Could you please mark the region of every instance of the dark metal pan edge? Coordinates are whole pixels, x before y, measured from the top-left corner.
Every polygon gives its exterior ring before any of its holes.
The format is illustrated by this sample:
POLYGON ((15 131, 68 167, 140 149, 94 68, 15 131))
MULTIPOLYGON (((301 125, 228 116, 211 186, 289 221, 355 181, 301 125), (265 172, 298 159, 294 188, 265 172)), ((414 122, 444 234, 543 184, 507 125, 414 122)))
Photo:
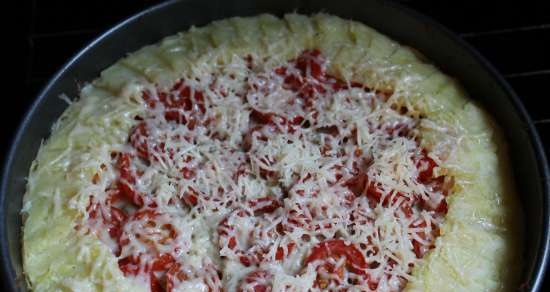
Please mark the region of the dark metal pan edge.
MULTIPOLYGON (((550 236, 549 232, 550 220, 549 212, 550 206, 550 172, 541 141, 532 121, 520 100, 511 87, 497 70, 477 51, 468 44, 445 27, 428 17, 413 10, 396 3, 387 2, 387 3, 425 23, 435 30, 438 30, 468 53, 473 56, 476 60, 506 92, 522 122, 525 131, 528 135, 537 160, 538 173, 542 175, 541 180, 543 196, 542 217, 543 224, 539 238, 537 262, 533 264, 533 271, 529 271, 528 289, 532 291, 538 291, 542 284, 549 257, 550 236)), ((9 182, 7 175, 13 167, 17 148, 35 112, 44 101, 50 89, 69 68, 80 60, 80 58, 104 40, 127 25, 137 21, 142 17, 180 1, 172 0, 151 7, 120 22, 86 45, 66 63, 59 70, 42 89, 26 113, 13 139, 2 170, 2 178, 0 190, 0 207, 5 208, 6 195, 9 182)), ((15 291, 20 288, 18 282, 23 283, 22 279, 18 279, 15 271, 12 266, 8 243, 8 236, 6 232, 6 223, 7 218, 4 210, 0 210, 0 267, 2 283, 7 291, 15 291)))

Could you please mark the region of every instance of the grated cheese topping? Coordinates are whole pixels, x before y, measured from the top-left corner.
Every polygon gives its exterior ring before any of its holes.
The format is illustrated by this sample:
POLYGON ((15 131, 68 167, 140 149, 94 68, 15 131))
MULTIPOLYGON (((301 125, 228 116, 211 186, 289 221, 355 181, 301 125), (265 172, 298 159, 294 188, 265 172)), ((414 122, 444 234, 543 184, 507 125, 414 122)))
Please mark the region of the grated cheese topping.
MULTIPOLYGON (((450 192, 454 180, 438 167, 447 157, 422 147, 419 126, 430 124, 419 116, 414 108, 389 91, 378 91, 356 82, 342 80, 327 73, 329 62, 319 50, 307 50, 285 63, 249 55, 245 57, 234 56, 229 63, 212 68, 197 68, 187 76, 183 76, 168 90, 147 87, 143 89, 140 101, 145 111, 132 117, 135 124, 124 147, 111 153, 111 164, 104 164, 93 180, 98 187, 90 193, 85 216, 79 226, 79 232, 94 234, 110 248, 125 276, 147 283, 152 291, 344 291, 401 291, 409 280, 412 269, 434 245, 447 210, 446 198, 450 192)), ((434 149, 453 147, 449 141, 442 141, 434 149)))

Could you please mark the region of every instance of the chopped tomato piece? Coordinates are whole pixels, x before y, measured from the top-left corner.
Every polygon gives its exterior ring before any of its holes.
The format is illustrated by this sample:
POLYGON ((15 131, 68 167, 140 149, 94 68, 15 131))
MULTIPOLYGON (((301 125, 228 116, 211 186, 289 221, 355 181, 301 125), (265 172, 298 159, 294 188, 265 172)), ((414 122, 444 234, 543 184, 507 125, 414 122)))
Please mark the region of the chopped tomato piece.
POLYGON ((156 258, 152 263, 151 268, 152 271, 165 271, 169 270, 172 266, 176 264, 175 258, 171 254, 167 253, 165 253, 156 258))
POLYGON ((179 283, 190 280, 200 277, 203 283, 208 289, 209 292, 222 292, 223 290, 218 272, 212 264, 206 264, 204 268, 200 271, 194 271, 189 269, 185 269, 180 264, 175 264, 167 271, 166 276, 166 292, 171 292, 177 289, 179 283))
POLYGON ((398 121, 396 122, 388 122, 384 124, 383 124, 378 128, 384 131, 392 138, 399 137, 407 137, 409 134, 411 130, 410 126, 403 122, 398 121))
POLYGON ((321 79, 324 75, 324 71, 322 65, 325 61, 320 52, 317 48, 312 50, 306 50, 297 58, 296 63, 296 67, 306 76, 310 76, 316 79, 321 79))
MULTIPOLYGON (((279 246, 277 249, 276 253, 275 258, 277 261, 282 261, 285 257, 285 252, 283 247, 279 246)), ((291 254, 296 244, 293 242, 289 242, 291 243, 287 244, 287 250, 286 255, 287 255, 291 254)))
MULTIPOLYGON (((127 220, 129 218, 128 217, 124 211, 118 208, 114 207, 110 207, 110 213, 111 211, 109 223, 107 221, 109 236, 110 234, 111 238, 116 239, 120 238, 120 237, 122 233, 122 228, 127 220)), ((105 215, 104 218, 105 220, 105 215)))
POLYGON ((259 165, 259 172, 261 177, 268 180, 273 182, 277 180, 278 178, 278 172, 274 170, 269 169, 269 167, 275 164, 275 162, 272 158, 268 157, 264 157, 259 159, 264 165, 259 165))
POLYGON ((166 276, 166 292, 170 292, 173 291, 174 287, 175 287, 176 283, 188 280, 188 275, 183 271, 182 270, 180 265, 174 265, 167 271, 166 276))
POLYGON ((156 106, 156 100, 152 97, 151 92, 146 90, 147 91, 143 91, 142 96, 143 101, 146 103, 149 108, 155 108, 156 106))
POLYGON ((243 138, 242 147, 245 152, 247 152, 251 149, 253 142, 254 137, 257 139, 261 141, 267 141, 267 136, 262 132, 265 130, 271 131, 275 131, 273 127, 271 126, 267 126, 270 129, 266 129, 266 126, 258 125, 254 127, 253 127, 245 134, 243 138))
POLYGON ((311 225, 313 219, 309 216, 304 213, 302 206, 296 206, 287 211, 288 215, 287 216, 286 224, 283 225, 283 230, 291 232, 296 228, 304 228, 307 230, 311 230, 315 229, 311 225))
MULTIPOLYGON (((369 181, 367 174, 358 174, 344 183, 350 190, 352 192, 357 196, 364 194, 374 203, 378 203, 382 200, 383 192, 379 189, 379 185, 373 181, 369 181)), ((382 203, 384 207, 388 207, 390 204, 390 198, 392 205, 395 204, 401 199, 400 207, 403 212, 407 218, 411 216, 413 212, 412 207, 414 200, 407 196, 399 192, 395 193, 392 191, 384 197, 384 199, 382 203)))
POLYGON ((447 202, 445 198, 443 198, 438 205, 435 210, 438 213, 443 214, 447 214, 448 210, 448 206, 447 202))
POLYGON ((162 287, 160 279, 156 276, 154 272, 151 272, 149 273, 150 277, 150 291, 153 292, 163 292, 164 290, 162 287))
POLYGON ((381 199, 383 194, 381 190, 379 189, 379 185, 373 181, 372 180, 367 182, 366 193, 366 194, 368 198, 373 200, 376 202, 380 202, 381 199))
POLYGON ((325 82, 325 73, 323 67, 325 61, 319 50, 306 50, 291 64, 297 68, 300 74, 289 74, 289 70, 284 67, 275 68, 275 73, 284 77, 284 88, 297 92, 299 97, 305 101, 304 105, 308 108, 313 105, 313 101, 316 97, 317 93, 326 93, 325 85, 321 82, 325 82))
POLYGON ((179 234, 176 229, 171 223, 160 223, 159 218, 164 215, 153 209, 143 209, 139 210, 131 216, 126 225, 120 238, 119 243, 123 251, 132 239, 139 241, 148 248, 148 252, 151 254, 159 254, 159 246, 170 246, 179 234))
MULTIPOLYGON (((243 265, 249 266, 259 261, 255 254, 250 254, 248 251, 248 246, 245 246, 237 240, 237 226, 235 226, 231 223, 239 218, 246 218, 254 215, 243 209, 236 209, 225 218, 218 224, 219 244, 220 250, 226 247, 234 251, 236 255, 243 265)), ((250 237, 250 234, 247 235, 250 237)))
POLYGON ((416 168, 417 167, 419 171, 418 178, 419 181, 425 183, 429 183, 433 177, 433 171, 436 166, 437 168, 437 164, 432 158, 428 157, 427 153, 424 149, 421 157, 416 164, 416 168))
POLYGON ((118 260, 118 264, 120 269, 124 274, 126 276, 133 276, 137 275, 140 271, 140 257, 135 255, 131 255, 118 260))
POLYGON ((145 122, 141 122, 136 126, 132 129, 130 136, 130 143, 136 151, 139 157, 148 161, 149 157, 149 153, 147 139, 149 135, 149 130, 148 132, 147 126, 145 122))
POLYGON ((273 277, 268 271, 262 270, 256 270, 249 273, 242 279, 240 284, 237 290, 239 292, 272 292, 272 286, 271 282, 273 277))
POLYGON ((280 132, 278 127, 282 127, 287 129, 291 133, 295 132, 297 128, 301 125, 304 120, 303 116, 296 116, 290 119, 281 116, 274 113, 268 112, 263 112, 253 109, 251 112, 250 118, 254 121, 260 125, 268 125, 273 126, 272 130, 276 132, 280 132))
POLYGON ((437 213, 442 214, 446 214, 448 211, 448 205, 445 197, 442 197, 440 201, 435 205, 434 205, 429 202, 425 200, 421 200, 421 202, 420 207, 425 210, 435 211, 437 213))
POLYGON ((434 247, 435 236, 438 234, 438 230, 434 224, 431 224, 429 234, 423 230, 428 226, 427 222, 423 219, 417 220, 410 224, 410 228, 417 228, 422 230, 415 232, 416 235, 421 238, 423 242, 421 242, 413 238, 411 242, 413 246, 413 250, 417 258, 422 258, 430 249, 434 247))
POLYGON ((168 121, 174 121, 183 124, 188 124, 188 128, 196 126, 186 119, 185 112, 193 112, 203 114, 205 113, 206 109, 204 102, 204 96, 202 92, 194 89, 185 84, 183 80, 181 80, 172 87, 171 92, 166 92, 158 90, 156 93, 157 99, 153 98, 153 95, 148 91, 144 91, 142 96, 144 101, 149 108, 156 108, 158 101, 165 107, 165 119, 168 121))
POLYGON ((173 93, 167 95, 160 101, 165 105, 166 109, 166 115, 167 120, 172 121, 179 121, 184 124, 186 123, 185 118, 181 113, 181 111, 196 111, 204 114, 206 110, 204 103, 203 93, 200 91, 192 89, 190 86, 186 85, 182 82, 180 82, 173 87, 173 93))
POLYGON ((334 125, 330 126, 325 126, 317 128, 317 132, 324 134, 330 135, 331 136, 336 137, 339 133, 338 127, 334 125))
POLYGON ((117 186, 123 196, 136 206, 141 207, 144 203, 142 195, 135 191, 134 186, 133 186, 136 182, 136 175, 131 169, 131 164, 132 156, 126 153, 122 153, 119 157, 117 163, 117 167, 119 171, 120 177, 119 181, 117 182, 117 186))
POLYGON ((381 199, 383 194, 381 190, 379 189, 379 185, 372 180, 369 180, 368 176, 365 173, 361 173, 344 182, 344 186, 348 187, 357 197, 364 194, 370 199, 378 203, 381 199))
POLYGON ((117 186, 126 199, 130 200, 128 201, 139 207, 143 206, 144 204, 142 196, 135 191, 133 187, 128 182, 124 181, 118 181, 117 186))
POLYGON ((268 124, 273 122, 273 118, 275 115, 274 113, 268 112, 262 112, 255 109, 252 109, 250 116, 251 119, 260 124, 268 124))
MULTIPOLYGON (((255 215, 247 209, 236 209, 219 222, 217 230, 218 234, 218 245, 221 250, 231 250, 226 256, 234 260, 240 261, 246 267, 258 264, 274 257, 280 257, 284 258, 284 252, 282 249, 283 254, 278 254, 267 256, 276 240, 277 237, 281 235, 278 231, 277 226, 272 226, 271 230, 263 227, 271 227, 270 222, 258 214, 255 215), (268 240, 265 239, 264 236, 268 236, 268 240)), ((287 256, 292 250, 293 246, 287 246, 287 256)))
POLYGON ((191 187, 189 187, 188 191, 186 191, 183 195, 182 199, 184 203, 191 207, 195 206, 198 204, 199 200, 199 194, 196 190, 191 187))
POLYGON ((281 204, 277 199, 269 197, 264 197, 262 198, 252 199, 247 202, 248 206, 252 209, 255 215, 266 213, 271 213, 273 212, 280 207, 281 207, 281 204))
POLYGON ((181 169, 181 172, 184 179, 190 179, 196 176, 194 175, 196 174, 194 170, 187 167, 185 167, 181 169))
POLYGON ((344 183, 344 186, 348 187, 353 194, 357 196, 358 196, 362 195, 365 191, 366 186, 368 182, 368 178, 366 174, 361 173, 361 174, 356 175, 344 183))
MULTIPOLYGON (((107 205, 103 207, 91 197, 90 202, 86 209, 88 213, 90 218, 96 219, 100 218, 102 223, 105 225, 100 227, 102 228, 106 227, 110 237, 116 241, 118 241, 122 233, 122 229, 124 225, 128 219, 128 215, 123 210, 113 206, 107 202, 107 205)), ((117 255, 120 251, 120 247, 118 246, 112 251, 117 255)))
POLYGON ((131 171, 130 168, 132 159, 132 155, 125 153, 121 153, 117 161, 117 167, 120 173, 121 178, 132 184, 135 183, 135 179, 134 175, 131 171))

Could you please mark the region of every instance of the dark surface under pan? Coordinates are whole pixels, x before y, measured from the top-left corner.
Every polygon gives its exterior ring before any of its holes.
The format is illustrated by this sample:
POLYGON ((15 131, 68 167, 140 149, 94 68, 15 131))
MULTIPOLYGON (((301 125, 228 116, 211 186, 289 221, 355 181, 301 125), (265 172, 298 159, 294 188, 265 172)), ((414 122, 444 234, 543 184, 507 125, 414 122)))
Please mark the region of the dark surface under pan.
POLYGON ((457 78, 466 89, 473 99, 481 103, 495 118, 504 131, 510 148, 510 157, 520 197, 526 217, 524 263, 521 288, 527 291, 537 291, 541 285, 548 256, 549 232, 549 173, 542 147, 532 123, 515 94, 498 73, 476 52, 444 28, 423 16, 395 4, 382 1, 345 0, 341 1, 290 1, 219 0, 215 1, 172 1, 151 8, 123 22, 101 36, 81 51, 58 72, 39 95, 24 119, 5 162, 0 193, 0 264, 3 291, 25 291, 25 286, 22 274, 20 249, 21 223, 19 212, 30 165, 38 150, 41 140, 47 138, 51 126, 68 105, 57 97, 64 92, 69 96, 77 96, 79 83, 95 79, 101 71, 126 54, 148 44, 156 42, 164 37, 188 29, 191 25, 202 26, 214 20, 234 16, 250 16, 266 12, 279 15, 294 11, 302 13, 325 12, 360 21, 399 41, 404 44, 418 49, 446 73, 457 78))

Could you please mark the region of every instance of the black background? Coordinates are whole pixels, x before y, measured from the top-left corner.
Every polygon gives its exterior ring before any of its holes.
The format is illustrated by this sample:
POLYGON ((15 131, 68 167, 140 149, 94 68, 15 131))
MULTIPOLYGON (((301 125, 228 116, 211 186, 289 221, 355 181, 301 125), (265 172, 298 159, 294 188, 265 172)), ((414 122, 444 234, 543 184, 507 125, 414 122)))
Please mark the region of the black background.
MULTIPOLYGON (((545 8, 544 1, 483 1, 438 1, 400 0, 399 2, 433 18, 449 28, 481 52, 504 76, 522 100, 535 123, 545 145, 547 156, 550 152, 550 110, 546 106, 550 96, 550 9, 545 8)), ((9 107, 3 106, 0 110, 2 121, 0 128, 0 162, 6 152, 17 127, 24 113, 38 92, 52 75, 73 55, 88 42, 116 23, 148 6, 161 2, 157 0, 111 1, 28 0, 23 2, 22 13, 18 20, 12 25, 23 31, 16 39, 20 42, 22 57, 13 71, 21 89, 10 100, 9 107)), ((541 291, 550 291, 550 279, 546 283, 541 291)))

